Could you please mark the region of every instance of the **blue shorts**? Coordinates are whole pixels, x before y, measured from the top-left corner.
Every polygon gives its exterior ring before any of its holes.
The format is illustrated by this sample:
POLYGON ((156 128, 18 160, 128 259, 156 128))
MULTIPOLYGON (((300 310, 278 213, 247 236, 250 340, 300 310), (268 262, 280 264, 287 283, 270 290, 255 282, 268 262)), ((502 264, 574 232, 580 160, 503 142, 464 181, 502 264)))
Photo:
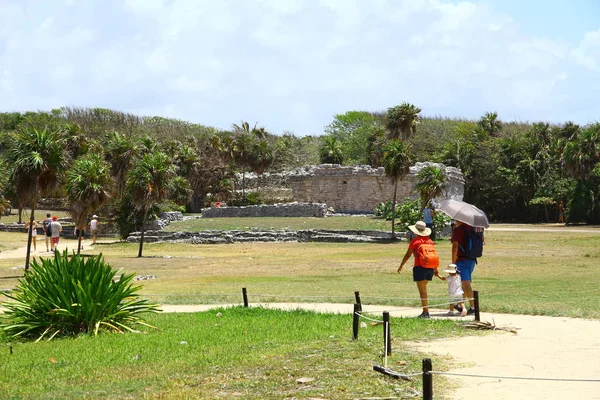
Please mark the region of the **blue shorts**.
POLYGON ((414 266, 413 269, 413 279, 416 283, 418 281, 422 281, 426 280, 431 281, 433 277, 434 273, 434 269, 430 268, 426 268, 419 266, 414 266))
POLYGON ((461 281, 471 281, 471 276, 473 272, 475 267, 476 261, 475 259, 464 259, 466 260, 461 260, 456 262, 457 269, 461 278, 461 281))

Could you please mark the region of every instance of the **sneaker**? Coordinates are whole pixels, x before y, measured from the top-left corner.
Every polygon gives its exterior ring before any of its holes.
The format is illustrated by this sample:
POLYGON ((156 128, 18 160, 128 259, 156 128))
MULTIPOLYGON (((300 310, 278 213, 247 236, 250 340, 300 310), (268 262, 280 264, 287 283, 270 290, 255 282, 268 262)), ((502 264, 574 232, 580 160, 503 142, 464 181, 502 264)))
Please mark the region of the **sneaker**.
POLYGON ((454 307, 458 312, 462 312, 463 311, 463 307, 458 304, 455 304, 454 307))
POLYGON ((451 311, 453 310, 449 311, 445 314, 448 316, 452 316, 456 315, 455 311, 451 311))
POLYGON ((428 312, 424 312, 421 314, 416 318, 430 318, 430 316, 428 312))
POLYGON ((463 317, 467 316, 467 310, 465 309, 464 308, 460 314, 461 317, 463 317))
POLYGON ((467 315, 471 315, 475 314, 475 310, 474 308, 470 308, 467 312, 467 315))

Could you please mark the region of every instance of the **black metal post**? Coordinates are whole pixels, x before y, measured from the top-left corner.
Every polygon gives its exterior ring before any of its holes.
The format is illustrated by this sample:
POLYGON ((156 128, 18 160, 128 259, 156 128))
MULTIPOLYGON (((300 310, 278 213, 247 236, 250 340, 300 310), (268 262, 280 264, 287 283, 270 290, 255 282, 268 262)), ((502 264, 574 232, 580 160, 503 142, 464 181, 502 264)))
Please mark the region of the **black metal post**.
POLYGON ((383 313, 383 322, 384 344, 384 354, 388 355, 389 357, 392 353, 391 343, 390 326, 390 317, 389 312, 385 311, 383 313))
POLYGON ((473 291, 474 302, 475 312, 475 321, 480 321, 480 308, 478 291, 473 291))
POLYGON ((358 339, 359 325, 359 320, 360 316, 359 313, 361 312, 359 304, 354 304, 353 321, 353 340, 357 340, 358 339))
POLYGON ((423 380, 423 400, 433 400, 433 384, 431 370, 432 372, 432 364, 431 359, 427 358, 422 360, 423 380))
POLYGON ((242 292, 243 296, 244 307, 248 307, 248 303, 247 290, 246 288, 242 288, 242 292))
POLYGON ((355 305, 356 303, 359 307, 359 312, 362 312, 362 305, 360 297, 360 295, 359 291, 355 291, 355 305))
POLYGON ((10 348, 9 352, 10 350, 10 355, 14 354, 13 353, 13 347, 11 344, 9 348, 10 348))

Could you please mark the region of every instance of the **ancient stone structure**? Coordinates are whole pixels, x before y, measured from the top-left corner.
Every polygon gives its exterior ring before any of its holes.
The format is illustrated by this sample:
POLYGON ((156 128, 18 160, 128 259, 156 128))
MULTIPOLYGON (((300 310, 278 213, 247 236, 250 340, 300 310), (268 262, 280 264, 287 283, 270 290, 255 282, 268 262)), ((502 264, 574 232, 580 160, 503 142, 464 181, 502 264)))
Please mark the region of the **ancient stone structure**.
POLYGON ((242 207, 224 207, 203 209, 202 218, 244 217, 324 217, 327 212, 327 206, 324 204, 314 203, 310 204, 306 203, 287 203, 283 204, 246 206, 242 207))
MULTIPOLYGON (((336 164, 323 164, 318 166, 310 166, 296 169, 289 177, 289 183, 293 192, 294 200, 301 202, 325 203, 337 212, 350 213, 371 213, 378 204, 393 199, 394 182, 386 176, 383 168, 375 168, 365 165, 342 167, 336 164)), ((448 178, 447 192, 441 197, 462 200, 464 192, 464 178, 459 169, 452 167, 447 167, 442 164, 432 164, 444 169, 448 178)), ((433 163, 417 163, 403 180, 398 183, 397 199, 401 201, 405 197, 415 198, 419 196, 414 190, 417 181, 416 174, 424 167, 433 163)))
MULTIPOLYGON (((390 232, 381 231, 333 230, 316 229, 295 231, 289 230, 257 230, 243 231, 236 230, 230 231, 210 230, 199 232, 177 232, 151 231, 145 232, 144 241, 149 243, 163 242, 201 244, 224 244, 254 242, 332 242, 355 243, 387 243, 392 242, 390 232)), ((134 232, 126 239, 130 243, 139 243, 141 232, 134 232)), ((407 233, 397 233, 396 237, 401 240, 407 240, 407 233)))

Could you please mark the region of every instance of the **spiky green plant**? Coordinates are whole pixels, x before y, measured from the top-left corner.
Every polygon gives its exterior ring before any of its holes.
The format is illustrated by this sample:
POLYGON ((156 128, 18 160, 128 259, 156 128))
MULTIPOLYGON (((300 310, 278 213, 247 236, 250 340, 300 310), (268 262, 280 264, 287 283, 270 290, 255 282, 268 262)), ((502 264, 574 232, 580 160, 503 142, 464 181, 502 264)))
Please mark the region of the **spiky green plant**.
POLYGON ((66 250, 62 253, 55 253, 54 258, 34 259, 31 269, 19 283, 16 289, 6 295, 10 300, 1 304, 6 309, 4 315, 0 315, 0 329, 9 337, 37 338, 37 342, 47 336, 49 341, 56 336, 76 335, 84 333, 97 335, 101 331, 117 332, 134 331, 137 324, 148 326, 139 315, 149 312, 159 312, 158 306, 140 298, 137 293, 142 286, 132 284, 133 274, 122 274, 117 278, 118 271, 105 262, 101 255, 86 259, 76 254, 69 255, 66 250))

